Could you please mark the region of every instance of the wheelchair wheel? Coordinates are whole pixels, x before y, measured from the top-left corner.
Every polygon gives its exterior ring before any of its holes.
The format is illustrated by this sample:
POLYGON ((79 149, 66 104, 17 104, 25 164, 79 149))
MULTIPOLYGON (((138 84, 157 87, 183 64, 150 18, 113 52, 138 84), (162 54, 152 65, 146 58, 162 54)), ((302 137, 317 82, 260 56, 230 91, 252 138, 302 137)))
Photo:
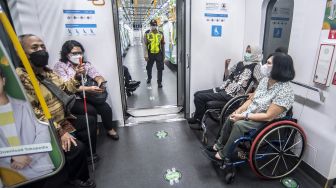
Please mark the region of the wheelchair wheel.
POLYGON ((223 125, 227 117, 235 111, 240 106, 247 100, 248 96, 246 95, 242 96, 239 96, 232 99, 228 102, 226 104, 223 108, 219 117, 220 123, 220 125, 223 125))
POLYGON ((250 151, 249 158, 249 162, 252 169, 258 176, 268 179, 274 179, 281 178, 288 175, 296 169, 302 160, 306 144, 306 137, 304 132, 301 127, 294 122, 286 120, 284 121, 275 122, 267 126, 257 135, 252 144, 250 151))

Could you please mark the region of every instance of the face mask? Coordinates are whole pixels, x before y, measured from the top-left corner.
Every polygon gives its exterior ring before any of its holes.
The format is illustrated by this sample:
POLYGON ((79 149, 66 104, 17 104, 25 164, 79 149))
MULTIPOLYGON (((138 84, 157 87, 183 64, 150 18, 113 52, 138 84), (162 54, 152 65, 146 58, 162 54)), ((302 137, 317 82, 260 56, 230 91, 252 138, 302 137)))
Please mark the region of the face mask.
POLYGON ((262 75, 266 77, 270 77, 271 72, 272 68, 272 66, 265 64, 261 66, 261 70, 260 70, 262 75))
POLYGON ((69 61, 70 61, 75 64, 80 64, 80 60, 82 57, 82 55, 69 55, 69 61))
POLYGON ((251 61, 252 54, 250 53, 246 53, 244 56, 244 61, 251 61))
POLYGON ((44 50, 42 50, 34 52, 29 55, 30 57, 30 62, 36 67, 46 67, 44 66, 48 65, 48 60, 49 56, 48 52, 44 50))
POLYGON ((157 30, 157 26, 152 26, 150 27, 152 31, 155 30, 157 30))

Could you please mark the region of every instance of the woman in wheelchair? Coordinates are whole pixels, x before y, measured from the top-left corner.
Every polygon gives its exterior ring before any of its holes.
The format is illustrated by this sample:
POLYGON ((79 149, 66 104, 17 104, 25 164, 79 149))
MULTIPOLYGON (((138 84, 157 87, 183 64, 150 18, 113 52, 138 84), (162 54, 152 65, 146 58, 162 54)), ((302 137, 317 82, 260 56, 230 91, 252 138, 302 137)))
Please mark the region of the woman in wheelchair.
POLYGON ((206 147, 204 151, 207 157, 211 160, 221 164, 229 163, 232 158, 231 153, 230 154, 232 144, 238 139, 253 130, 256 130, 269 121, 286 116, 286 112, 291 108, 294 102, 294 93, 289 83, 295 77, 295 72, 292 59, 289 55, 282 53, 274 53, 267 59, 267 63, 261 66, 261 72, 265 77, 260 82, 254 95, 249 99, 240 107, 229 116, 221 129, 220 136, 214 145, 206 147))

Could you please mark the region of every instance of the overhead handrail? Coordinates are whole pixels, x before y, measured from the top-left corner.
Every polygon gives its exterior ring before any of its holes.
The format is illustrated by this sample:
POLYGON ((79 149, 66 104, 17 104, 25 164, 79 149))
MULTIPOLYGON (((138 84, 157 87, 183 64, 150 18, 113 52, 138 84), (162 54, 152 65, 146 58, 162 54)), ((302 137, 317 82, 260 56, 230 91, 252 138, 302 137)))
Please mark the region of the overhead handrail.
POLYGON ((325 101, 325 97, 322 90, 318 88, 313 87, 306 84, 301 83, 296 81, 291 81, 291 83, 295 84, 300 86, 314 91, 319 93, 320 101, 323 102, 325 101))

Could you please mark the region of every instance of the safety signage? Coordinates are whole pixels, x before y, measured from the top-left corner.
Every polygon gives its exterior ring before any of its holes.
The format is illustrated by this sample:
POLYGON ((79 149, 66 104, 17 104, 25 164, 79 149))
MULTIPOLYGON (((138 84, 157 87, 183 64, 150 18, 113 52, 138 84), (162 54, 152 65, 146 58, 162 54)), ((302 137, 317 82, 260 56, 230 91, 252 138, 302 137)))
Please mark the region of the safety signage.
POLYGON ((288 177, 281 179, 281 183, 287 188, 299 188, 300 186, 297 181, 292 178, 288 177))
POLYGON ((168 169, 164 175, 164 179, 170 183, 170 185, 175 185, 173 184, 179 183, 182 177, 182 173, 174 168, 170 169, 168 169))
POLYGON ((97 24, 95 20, 96 12, 95 10, 86 10, 80 9, 82 10, 74 9, 64 9, 63 12, 63 17, 65 24, 65 29, 68 36, 95 36, 97 31, 97 24))
POLYGON ((212 25, 211 33, 212 37, 221 37, 222 35, 222 26, 220 25, 212 25))
POLYGON ((328 39, 336 39, 336 30, 334 29, 330 29, 328 37, 328 39))
POLYGON ((282 30, 284 29, 280 28, 274 28, 273 34, 273 38, 281 38, 282 36, 282 30))
POLYGON ((156 137, 160 139, 162 139, 168 136, 168 133, 166 131, 162 130, 161 131, 157 131, 155 134, 156 137))

